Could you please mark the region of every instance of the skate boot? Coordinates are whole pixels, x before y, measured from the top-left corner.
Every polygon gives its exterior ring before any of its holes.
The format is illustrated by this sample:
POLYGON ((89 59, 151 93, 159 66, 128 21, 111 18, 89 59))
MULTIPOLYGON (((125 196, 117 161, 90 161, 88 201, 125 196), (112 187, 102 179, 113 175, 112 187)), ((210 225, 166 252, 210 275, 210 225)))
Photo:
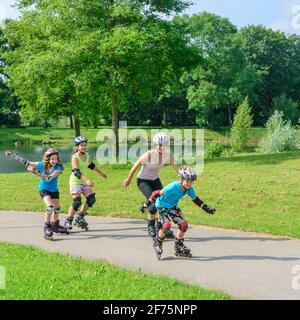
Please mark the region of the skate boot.
POLYGON ((186 257, 192 257, 191 250, 187 247, 184 244, 184 239, 179 239, 175 238, 175 245, 174 250, 175 248, 175 256, 186 257))
POLYGON ((69 230, 63 226, 62 227, 59 223, 59 220, 56 220, 58 221, 52 223, 52 230, 54 233, 69 234, 69 230))
POLYGON ((81 211, 75 219, 75 223, 73 224, 80 228, 87 231, 89 230, 88 225, 88 224, 84 218, 84 216, 88 213, 82 212, 81 211))
POLYGON ((68 230, 69 231, 73 228, 72 223, 73 225, 73 217, 67 217, 64 224, 64 228, 68 230))
POLYGON ((146 204, 147 203, 143 203, 140 207, 140 212, 143 214, 147 211, 148 207, 146 204))
POLYGON ((147 219, 148 231, 149 236, 155 241, 156 239, 157 229, 157 225, 156 221, 158 220, 151 220, 147 219))
POLYGON ((163 239, 159 237, 155 240, 155 241, 153 245, 155 251, 157 256, 158 261, 159 260, 161 259, 161 256, 163 252, 162 244, 163 246, 163 239))
POLYGON ((53 241, 54 240, 53 237, 53 232, 51 226, 51 224, 46 222, 45 221, 44 228, 44 238, 47 240, 53 241))

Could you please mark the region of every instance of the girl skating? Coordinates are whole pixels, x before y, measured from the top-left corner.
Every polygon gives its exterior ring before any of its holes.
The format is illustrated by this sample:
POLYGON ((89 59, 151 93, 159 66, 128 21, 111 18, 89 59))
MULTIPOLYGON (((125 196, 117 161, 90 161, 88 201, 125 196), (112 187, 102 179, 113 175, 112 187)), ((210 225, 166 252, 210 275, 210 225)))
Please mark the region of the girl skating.
POLYGON ((40 177, 39 190, 40 195, 44 202, 46 207, 44 229, 44 235, 45 239, 49 240, 53 240, 53 233, 57 233, 68 234, 68 230, 59 224, 59 220, 58 217, 60 208, 60 204, 58 186, 58 178, 60 173, 62 173, 63 167, 60 161, 59 155, 56 149, 51 148, 47 150, 44 154, 43 161, 37 162, 33 162, 17 155, 10 151, 5 152, 6 156, 7 156, 21 163, 26 167, 28 171, 40 177))
POLYGON ((78 227, 84 230, 88 231, 88 224, 84 217, 87 213, 88 209, 93 207, 93 206, 96 201, 95 193, 92 192, 93 182, 87 177, 88 169, 96 171, 102 177, 106 179, 108 177, 98 168, 97 168, 86 151, 87 145, 88 140, 82 136, 77 136, 73 141, 76 149, 71 161, 72 165, 72 172, 69 183, 70 187, 70 192, 73 199, 72 204, 69 210, 64 227, 71 231, 75 213, 80 210, 78 215, 76 216, 74 224, 78 227), (86 199, 86 203, 82 204, 81 195, 82 193, 86 199))

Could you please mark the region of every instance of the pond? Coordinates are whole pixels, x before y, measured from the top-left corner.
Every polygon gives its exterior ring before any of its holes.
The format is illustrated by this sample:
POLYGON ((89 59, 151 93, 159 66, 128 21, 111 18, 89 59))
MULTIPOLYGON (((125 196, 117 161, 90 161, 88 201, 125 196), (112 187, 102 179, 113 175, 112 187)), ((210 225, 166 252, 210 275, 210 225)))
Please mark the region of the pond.
MULTIPOLYGON (((9 173, 24 172, 25 168, 20 164, 12 159, 6 157, 4 153, 6 150, 10 150, 17 154, 30 160, 31 161, 41 161, 43 157, 43 153, 50 147, 48 146, 23 146, 19 147, 5 146, 0 145, 0 173, 9 173)), ((54 146, 59 151, 61 160, 64 164, 69 162, 74 149, 68 146, 54 146)), ((88 148, 89 155, 95 158, 97 148, 96 146, 92 146, 88 148)))
MULTIPOLYGON (((11 173, 24 172, 25 168, 19 163, 5 156, 5 151, 10 150, 19 155, 31 161, 41 161, 43 157, 43 153, 50 147, 48 146, 36 146, 32 145, 22 146, 18 147, 10 145, 6 146, 4 145, 0 145, 0 173, 11 173)), ((177 146, 171 145, 170 148, 176 159, 182 159, 182 153, 184 149, 185 151, 185 160, 190 159, 195 159, 196 153, 199 157, 199 152, 201 153, 203 148, 194 145, 187 149, 186 150, 181 146, 177 146)), ((61 160, 64 163, 69 163, 74 150, 74 148, 69 146, 53 146, 59 151, 61 160)), ((88 152, 92 159, 96 159, 96 156, 99 145, 88 145, 88 152)), ((148 149, 138 150, 133 153, 132 163, 137 160, 141 153, 148 149)), ((105 158, 109 155, 107 150, 104 152, 105 158)), ((128 151, 130 147, 129 145, 128 151)))

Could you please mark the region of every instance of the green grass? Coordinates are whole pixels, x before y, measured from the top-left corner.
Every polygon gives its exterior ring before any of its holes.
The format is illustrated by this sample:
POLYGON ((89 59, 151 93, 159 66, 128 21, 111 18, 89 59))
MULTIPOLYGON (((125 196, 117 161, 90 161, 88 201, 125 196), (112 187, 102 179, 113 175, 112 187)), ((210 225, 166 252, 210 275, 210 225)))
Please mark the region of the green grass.
POLYGON ((54 253, 47 253, 39 249, 33 247, 0 243, 1 265, 6 271, 6 289, 0 291, 0 300, 13 299, 24 299, 28 300, 37 299, 48 299, 52 300, 59 299, 63 300, 70 299, 89 299, 108 300, 112 299, 116 300, 125 299, 131 300, 160 299, 180 300, 184 299, 207 299, 211 300, 216 299, 231 299, 228 295, 217 291, 204 289, 165 277, 131 271, 116 267, 104 261, 88 261, 81 258, 75 258, 68 255, 62 255, 54 253))
MULTIPOLYGON (((67 128, 47 128, 49 129, 35 127, 33 128, 16 128, 0 129, 0 144, 9 144, 20 141, 26 144, 40 144, 44 141, 49 141, 55 144, 71 144, 74 137, 74 130, 67 128), (54 137, 50 139, 49 135, 57 135, 61 138, 54 137)), ((226 144, 230 142, 230 128, 224 127, 216 131, 205 129, 204 134, 205 139, 212 140, 217 140, 226 144)), ((265 132, 265 128, 253 127, 250 133, 249 146, 257 146, 265 132)), ((112 128, 107 126, 105 127, 99 127, 98 129, 81 127, 81 134, 87 137, 91 143, 96 143, 96 138, 97 132, 101 129, 108 128, 112 128)), ((135 129, 141 129, 145 130, 150 138, 152 129, 162 129, 159 127, 141 127, 129 126, 129 133, 135 129)), ((181 130, 186 129, 198 129, 195 127, 178 127, 174 128, 167 128, 170 130, 177 129, 181 130)), ((298 130, 298 136, 300 142, 300 130, 298 130)), ((193 130, 193 136, 195 139, 195 130, 193 130)))
MULTIPOLYGON (((48 142, 51 135, 56 135, 56 137, 50 139, 51 142, 55 144, 70 144, 74 136, 74 130, 67 128, 47 128, 49 129, 41 128, 15 128, 11 129, 9 128, 7 129, 0 129, 0 144, 4 144, 13 143, 19 141, 29 144, 41 144, 43 140, 48 142), (57 140, 57 134, 60 137, 57 140)), ((228 128, 224 128, 216 131, 205 129, 205 139, 220 140, 218 141, 228 142, 229 132, 228 128)), ((109 128, 111 127, 99 127, 98 129, 90 128, 81 128, 81 134, 87 137, 91 143, 96 143, 96 137, 97 133, 100 129, 109 128)), ((129 133, 135 129, 142 129, 146 131, 150 139, 151 136, 151 129, 160 129, 160 127, 132 127, 128 127, 129 133)), ((194 127, 177 127, 176 129, 182 130, 185 129, 197 129, 194 127)), ((195 130, 193 130, 193 137, 195 137, 195 130)), ((170 131, 176 128, 169 128, 170 131)))
MULTIPOLYGON (((189 223, 196 224, 237 229, 247 231, 254 231, 300 238, 300 186, 299 182, 300 162, 300 151, 282 154, 272 155, 254 155, 213 160, 206 160, 203 174, 198 179, 195 188, 200 198, 218 209, 215 216, 205 214, 202 210, 195 206, 189 198, 185 198, 179 203, 189 223)), ((88 214, 92 215, 131 218, 145 219, 138 209, 143 200, 134 180, 129 188, 123 188, 122 181, 126 178, 131 165, 107 166, 101 167, 108 175, 108 180, 103 180, 94 172, 90 170, 90 177, 94 182, 97 201, 88 214)), ((0 210, 44 211, 44 205, 37 192, 38 184, 38 178, 30 173, 0 174, 0 184, 5 188, 5 192, 0 193, 0 210)), ((62 212, 66 212, 71 203, 68 187, 70 166, 68 163, 59 179, 62 212)), ((175 172, 168 166, 161 171, 161 180, 165 185, 177 179, 175 172)))

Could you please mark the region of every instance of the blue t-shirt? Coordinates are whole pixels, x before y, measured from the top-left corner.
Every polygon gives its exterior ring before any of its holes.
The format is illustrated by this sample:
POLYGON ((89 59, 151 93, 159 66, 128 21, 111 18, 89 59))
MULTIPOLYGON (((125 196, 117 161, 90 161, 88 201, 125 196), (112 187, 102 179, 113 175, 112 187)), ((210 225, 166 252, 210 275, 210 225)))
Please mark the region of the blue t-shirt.
MULTIPOLYGON (((58 178, 58 174, 54 179, 49 182, 44 181, 46 180, 40 179, 39 187, 39 191, 44 190, 46 190, 50 192, 57 192, 58 190, 58 184, 57 182, 58 178)), ((41 173, 45 173, 44 167, 44 163, 42 162, 38 162, 38 169, 41 173)), ((48 174, 58 170, 62 171, 62 167, 61 166, 57 164, 52 171, 48 172, 48 174)))
POLYGON ((175 206, 177 207, 178 205, 179 200, 185 196, 186 195, 190 196, 193 201, 196 197, 197 197, 194 189, 191 185, 190 189, 184 192, 182 190, 180 181, 176 181, 171 183, 165 187, 163 189, 164 194, 157 198, 156 200, 156 204, 157 208, 158 206, 166 208, 171 208, 175 206))

